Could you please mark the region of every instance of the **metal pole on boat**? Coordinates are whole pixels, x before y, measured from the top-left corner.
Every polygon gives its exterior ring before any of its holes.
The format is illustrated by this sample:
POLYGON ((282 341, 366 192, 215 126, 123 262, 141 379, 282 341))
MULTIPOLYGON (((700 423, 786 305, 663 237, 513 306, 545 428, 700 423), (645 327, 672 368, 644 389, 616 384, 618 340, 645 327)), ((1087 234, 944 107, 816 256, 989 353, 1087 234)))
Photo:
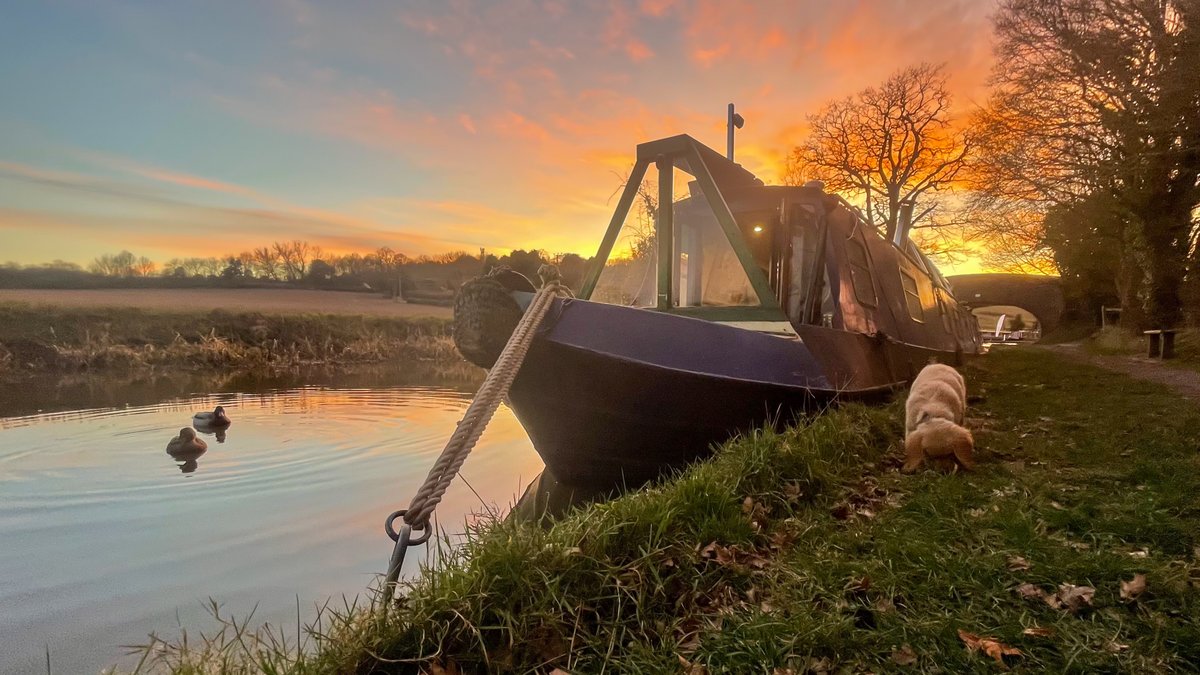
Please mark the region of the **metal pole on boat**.
POLYGON ((903 199, 899 205, 898 222, 894 237, 894 244, 899 247, 903 248, 912 228, 913 212, 915 204, 912 199, 903 199))
POLYGON ((656 159, 659 190, 655 237, 657 249, 658 264, 657 287, 657 309, 666 310, 672 306, 674 295, 672 291, 674 252, 673 216, 674 198, 673 178, 674 162, 670 157, 660 156, 656 159))
POLYGON ((732 162, 734 158, 734 132, 735 128, 739 129, 744 126, 744 119, 741 115, 736 113, 734 103, 729 103, 727 110, 727 158, 732 162))

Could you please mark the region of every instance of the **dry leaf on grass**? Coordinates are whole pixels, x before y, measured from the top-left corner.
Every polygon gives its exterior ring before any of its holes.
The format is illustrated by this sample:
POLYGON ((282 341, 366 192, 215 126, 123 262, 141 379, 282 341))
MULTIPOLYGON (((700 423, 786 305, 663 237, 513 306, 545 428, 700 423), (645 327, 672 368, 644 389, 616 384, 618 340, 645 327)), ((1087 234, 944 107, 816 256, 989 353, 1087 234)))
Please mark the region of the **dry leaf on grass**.
POLYGON ((573 675, 568 671, 564 670, 560 668, 556 668, 550 672, 549 675, 573 675))
POLYGON ((1108 642, 1105 646, 1106 650, 1115 653, 1119 653, 1128 650, 1131 645, 1117 642, 1115 639, 1108 642))
POLYGON ((435 662, 430 665, 430 675, 459 675, 460 671, 455 661, 449 660, 444 663, 439 662, 435 662))
POLYGON ((1023 630, 1023 635, 1034 637, 1052 637, 1055 633, 1054 629, 1046 627, 1033 626, 1023 630))
POLYGON ((1001 667, 1006 667, 1003 660, 1003 656, 1023 656, 1022 652, 1018 649, 1004 644, 994 638, 988 637, 983 637, 958 629, 958 635, 970 651, 982 651, 996 661, 1001 667))
POLYGON ((708 671, 705 665, 697 663, 693 663, 681 655, 677 655, 678 659, 686 675, 707 675, 708 671))
POLYGON ((1134 578, 1130 581, 1121 580, 1120 584, 1120 599, 1127 601, 1135 601, 1146 589, 1146 579, 1145 574, 1134 574, 1134 578))
POLYGON ((899 649, 894 651, 891 656, 892 661, 901 666, 908 666, 915 665, 918 659, 917 655, 913 649, 909 644, 904 644, 899 649))
POLYGON ((1020 556, 1010 556, 1008 559, 1008 569, 1011 571, 1021 571, 1030 569, 1032 566, 1027 560, 1020 556))
POLYGON ((1047 597, 1043 590, 1031 583, 1023 583, 1016 588, 1015 591, 1018 595, 1024 599, 1040 600, 1047 597))
POLYGON ((727 547, 719 544, 715 540, 699 550, 700 558, 711 560, 722 566, 735 566, 748 567, 758 571, 767 567, 771 561, 754 551, 744 551, 737 544, 727 547))
POLYGON ((1095 588, 1088 586, 1078 586, 1064 582, 1059 588, 1058 592, 1052 596, 1048 596, 1044 599, 1050 606, 1060 609, 1065 609, 1072 613, 1078 613, 1092 606, 1095 592, 1095 588))

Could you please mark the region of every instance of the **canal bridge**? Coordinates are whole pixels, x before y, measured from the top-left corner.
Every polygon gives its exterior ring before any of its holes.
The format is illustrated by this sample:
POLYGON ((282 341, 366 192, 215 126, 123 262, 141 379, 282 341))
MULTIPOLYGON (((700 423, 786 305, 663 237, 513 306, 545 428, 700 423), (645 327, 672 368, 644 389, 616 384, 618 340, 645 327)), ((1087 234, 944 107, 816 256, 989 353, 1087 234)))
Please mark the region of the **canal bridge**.
POLYGON ((947 280, 958 302, 971 309, 1000 305, 1016 306, 1029 311, 1040 323, 1043 335, 1054 330, 1060 323, 1065 307, 1061 278, 1057 276, 991 273, 948 276, 947 280))

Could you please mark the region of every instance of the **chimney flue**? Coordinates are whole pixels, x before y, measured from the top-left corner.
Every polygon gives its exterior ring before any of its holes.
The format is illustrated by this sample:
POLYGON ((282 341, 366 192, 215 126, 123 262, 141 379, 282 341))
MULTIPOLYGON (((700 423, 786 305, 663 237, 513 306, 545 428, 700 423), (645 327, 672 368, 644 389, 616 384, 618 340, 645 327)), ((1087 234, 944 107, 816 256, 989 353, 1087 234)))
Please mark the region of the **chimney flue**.
POLYGON ((910 199, 900 201, 897 226, 894 237, 894 242, 897 247, 903 248, 909 236, 912 224, 912 220, 914 207, 914 201, 910 199))
POLYGON ((733 103, 729 103, 727 110, 727 158, 732 162, 734 158, 734 132, 735 128, 739 129, 744 126, 744 118, 735 112, 735 107, 733 103))

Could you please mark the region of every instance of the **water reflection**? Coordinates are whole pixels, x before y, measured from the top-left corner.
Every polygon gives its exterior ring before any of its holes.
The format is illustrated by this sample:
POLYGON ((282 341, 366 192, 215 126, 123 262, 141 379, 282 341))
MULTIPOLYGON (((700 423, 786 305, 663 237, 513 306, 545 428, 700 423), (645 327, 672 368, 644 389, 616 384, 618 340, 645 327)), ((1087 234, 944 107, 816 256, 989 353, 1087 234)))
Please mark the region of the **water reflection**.
MULTIPOLYGON (((66 408, 68 386, 49 384, 0 401, 0 409, 24 411, 18 417, 0 418, 0 543, 0 672, 34 672, 49 644, 56 672, 91 672, 120 660, 120 645, 142 643, 151 630, 173 635, 180 625, 211 629, 202 602, 210 596, 243 617, 258 604, 255 621, 294 625, 298 595, 302 608, 362 591, 382 571, 392 544, 381 531, 384 516, 407 504, 467 406, 471 383, 413 383, 411 374, 394 373, 404 384, 367 375, 324 373, 310 386, 289 386, 275 379, 234 391, 227 381, 215 393, 191 394, 195 381, 183 381, 175 394, 145 403, 145 391, 163 393, 162 381, 96 387, 117 398, 66 408), (210 410, 224 405, 237 426, 197 435, 209 445, 207 452, 186 456, 164 455, 164 445, 199 410, 210 410), (35 400, 32 391, 48 392, 48 399, 35 400), (29 415, 30 406, 55 412, 29 415)), ((542 466, 520 426, 504 408, 496 416, 437 512, 440 527, 454 535, 471 512, 505 511, 542 466)), ((414 548, 403 573, 413 574, 430 553, 414 548)))

